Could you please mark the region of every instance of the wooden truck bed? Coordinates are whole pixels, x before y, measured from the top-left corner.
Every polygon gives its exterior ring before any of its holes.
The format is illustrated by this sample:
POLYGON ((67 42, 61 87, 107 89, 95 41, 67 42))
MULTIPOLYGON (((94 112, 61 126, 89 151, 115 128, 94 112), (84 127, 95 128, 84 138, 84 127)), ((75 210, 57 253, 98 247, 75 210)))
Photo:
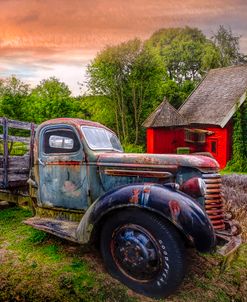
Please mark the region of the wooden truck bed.
POLYGON ((27 189, 27 181, 29 177, 29 172, 33 164, 33 149, 35 129, 35 125, 32 123, 23 122, 12 120, 2 117, 0 117, 0 192, 14 191, 18 190, 25 191, 25 186, 27 189))

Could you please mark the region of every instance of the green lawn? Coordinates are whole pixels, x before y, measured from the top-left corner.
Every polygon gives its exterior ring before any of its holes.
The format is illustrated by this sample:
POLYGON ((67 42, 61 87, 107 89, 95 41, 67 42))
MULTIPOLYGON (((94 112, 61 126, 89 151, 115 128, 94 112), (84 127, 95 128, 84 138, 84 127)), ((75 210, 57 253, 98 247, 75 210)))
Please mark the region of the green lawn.
MULTIPOLYGON (((99 253, 95 250, 84 253, 80 247, 33 229, 21 223, 24 219, 31 216, 30 210, 15 207, 0 210, 0 301, 74 301, 90 301, 94 302, 101 301, 118 302, 141 301, 153 301, 153 300, 136 295, 118 282, 112 279, 105 271, 99 253)), ((222 273, 220 269, 221 256, 200 256, 193 251, 189 251, 188 260, 189 265, 187 276, 180 291, 165 301, 243 301, 247 295, 247 244, 243 244, 231 267, 222 273)))

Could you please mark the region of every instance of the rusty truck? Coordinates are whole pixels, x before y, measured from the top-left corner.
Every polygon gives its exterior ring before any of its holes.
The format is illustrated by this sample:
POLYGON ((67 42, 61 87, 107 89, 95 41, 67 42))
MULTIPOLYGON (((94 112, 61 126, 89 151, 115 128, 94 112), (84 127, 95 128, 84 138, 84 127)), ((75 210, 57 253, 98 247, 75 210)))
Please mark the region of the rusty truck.
POLYGON ((218 163, 212 158, 200 155, 144 154, 125 154, 118 138, 113 131, 98 123, 74 118, 59 118, 47 121, 37 127, 33 124, 0 118, 0 136, 3 151, 0 157, 0 198, 13 202, 25 199, 33 209, 34 215, 24 222, 28 225, 76 243, 89 246, 93 244, 99 247, 105 266, 111 275, 138 293, 155 298, 165 297, 174 292, 182 281, 185 274, 187 247, 193 247, 200 252, 205 253, 217 251, 225 255, 233 252, 241 242, 239 231, 230 214, 225 212, 221 191, 221 180, 218 163), (19 156, 12 155, 10 151, 11 144, 16 141, 29 146, 26 154, 19 156), (10 134, 10 128, 18 129, 19 136, 10 134), (20 137, 24 130, 30 132, 30 136, 20 137))

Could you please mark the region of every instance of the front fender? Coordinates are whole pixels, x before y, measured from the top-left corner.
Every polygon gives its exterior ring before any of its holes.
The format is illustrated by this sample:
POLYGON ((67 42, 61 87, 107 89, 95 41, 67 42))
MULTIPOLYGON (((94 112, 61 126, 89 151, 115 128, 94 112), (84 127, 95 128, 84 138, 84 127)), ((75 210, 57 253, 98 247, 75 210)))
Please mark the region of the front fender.
POLYGON ((150 211, 155 212, 167 219, 185 235, 198 251, 203 252, 209 252, 216 244, 215 235, 212 225, 207 215, 197 203, 188 196, 181 192, 179 192, 170 187, 156 184, 131 184, 114 189, 97 199, 89 208, 83 217, 77 229, 77 238, 80 243, 85 243, 90 241, 93 229, 106 214, 116 209, 130 207, 143 208, 150 211))

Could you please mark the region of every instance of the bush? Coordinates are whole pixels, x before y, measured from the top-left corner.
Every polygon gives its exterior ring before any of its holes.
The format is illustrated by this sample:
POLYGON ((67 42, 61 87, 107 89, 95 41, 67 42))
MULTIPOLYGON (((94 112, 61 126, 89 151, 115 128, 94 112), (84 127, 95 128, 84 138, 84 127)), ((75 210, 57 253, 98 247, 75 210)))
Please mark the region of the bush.
POLYGON ((144 153, 145 151, 145 147, 142 145, 138 145, 126 143, 124 143, 122 144, 124 151, 124 152, 129 153, 144 153))

